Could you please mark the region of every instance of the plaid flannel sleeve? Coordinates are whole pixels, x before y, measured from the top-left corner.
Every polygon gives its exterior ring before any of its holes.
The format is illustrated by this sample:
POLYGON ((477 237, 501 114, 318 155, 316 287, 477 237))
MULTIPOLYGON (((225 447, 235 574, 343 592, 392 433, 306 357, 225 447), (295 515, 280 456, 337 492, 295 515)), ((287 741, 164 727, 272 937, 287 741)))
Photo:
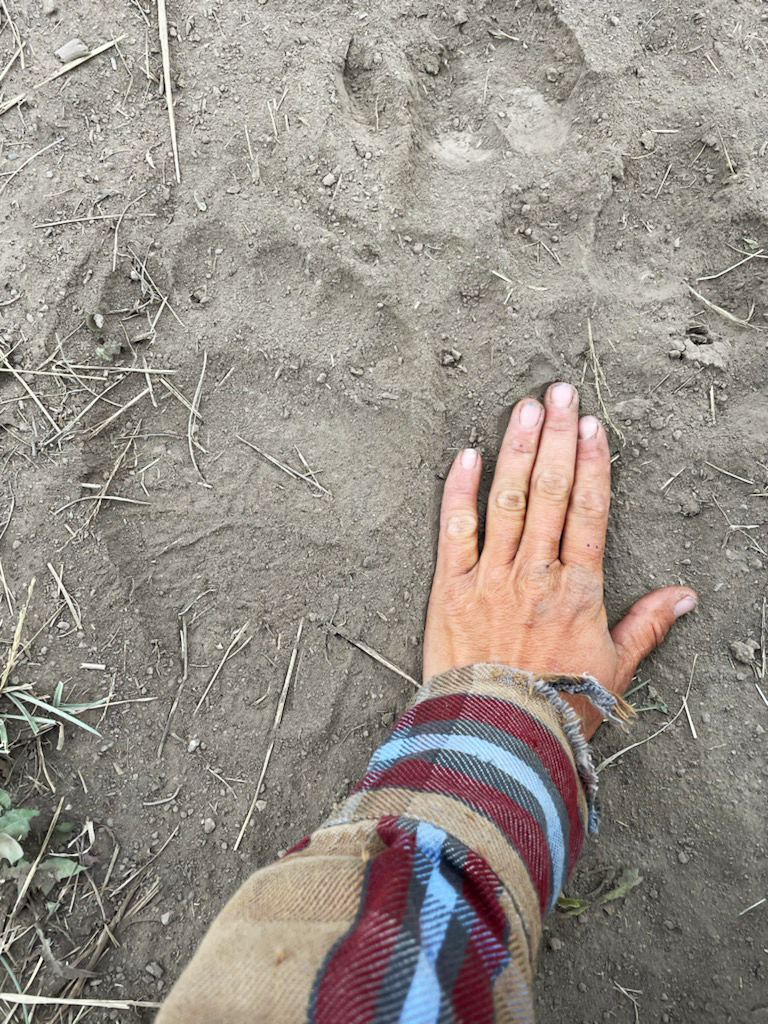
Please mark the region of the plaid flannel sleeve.
POLYGON ((499 666, 478 665, 448 672, 429 681, 377 751, 353 793, 327 821, 277 863, 254 873, 219 915, 161 1011, 157 1024, 256 1024, 297 1024, 483 1024, 534 1021, 532 982, 543 917, 552 908, 580 852, 586 830, 595 823, 595 778, 578 723, 556 690, 587 692, 612 717, 612 698, 591 679, 559 682, 499 666))

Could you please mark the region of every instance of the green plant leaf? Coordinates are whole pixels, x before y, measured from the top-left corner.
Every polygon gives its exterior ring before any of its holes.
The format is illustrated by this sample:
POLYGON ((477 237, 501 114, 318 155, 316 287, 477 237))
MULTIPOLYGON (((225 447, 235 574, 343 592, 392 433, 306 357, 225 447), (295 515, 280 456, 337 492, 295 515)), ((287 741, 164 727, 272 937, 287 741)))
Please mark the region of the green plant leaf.
POLYGON ((11 807, 11 798, 7 791, 0 789, 0 809, 5 810, 11 807))
POLYGON ((54 848, 65 844, 71 837, 74 827, 70 822, 63 821, 57 823, 54 829, 51 840, 51 847, 54 848))
POLYGON ((558 900, 556 905, 558 910, 566 916, 577 916, 588 910, 627 896, 629 892, 644 880, 637 868, 624 868, 614 888, 599 895, 592 901, 583 900, 561 896, 558 900))
POLYGON ((574 898, 561 896, 558 900, 556 905, 558 910, 566 916, 577 916, 584 912, 589 906, 588 902, 574 898))
POLYGON ((19 694, 20 699, 41 708, 46 712, 50 714, 54 714, 66 721, 100 738, 100 733, 88 724, 69 714, 62 707, 54 707, 50 704, 44 702, 28 693, 19 694))
POLYGON ((637 868, 624 868, 621 874, 617 884, 614 888, 598 897, 594 902, 596 906, 625 897, 630 891, 641 883, 643 879, 637 868))
POLYGON ((84 870, 83 866, 70 858, 60 857, 47 857, 39 865, 33 881, 33 886, 41 891, 43 895, 47 896, 55 885, 79 873, 84 870))
POLYGON ((23 849, 17 841, 9 835, 5 834, 0 834, 0 858, 6 859, 10 865, 16 864, 23 856, 23 849))
POLYGON ((19 841, 23 841, 29 833, 31 820, 39 815, 39 810, 33 809, 10 809, 3 812, 0 816, 0 832, 9 836, 19 841))

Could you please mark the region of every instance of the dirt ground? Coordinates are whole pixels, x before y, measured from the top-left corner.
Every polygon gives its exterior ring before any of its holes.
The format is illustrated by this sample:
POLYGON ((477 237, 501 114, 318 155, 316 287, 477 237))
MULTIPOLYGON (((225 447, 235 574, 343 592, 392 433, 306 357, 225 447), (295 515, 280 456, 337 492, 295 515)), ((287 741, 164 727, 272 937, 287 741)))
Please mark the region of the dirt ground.
MULTIPOLYGON (((155 7, 144 1, 7 0, 0 8, 0 74, 19 47, 8 17, 26 47, 2 80, 0 105, 62 67, 54 51, 77 36, 91 49, 121 36, 119 43, 40 88, 0 116, 0 467, 0 558, 8 589, 0 638, 9 652, 27 585, 37 579, 13 678, 48 696, 62 680, 66 700, 111 699, 109 711, 85 713, 101 739, 70 726, 19 746, 4 761, 5 784, 19 806, 40 808, 43 833, 61 799, 65 819, 94 829, 78 875, 40 928, 3 947, 21 982, 36 993, 160 1001, 224 901, 247 875, 320 823, 347 789, 412 693, 411 684, 332 632, 331 623, 417 679, 442 477, 457 447, 478 444, 490 470, 511 403, 559 378, 581 385, 584 406, 612 422, 614 502, 607 566, 611 615, 653 586, 684 580, 700 591, 701 608, 640 671, 634 702, 644 710, 631 736, 602 730, 595 739, 599 759, 658 732, 679 710, 694 667, 688 709, 664 732, 603 769, 604 824, 566 890, 583 901, 635 868, 643 880, 623 898, 551 919, 538 970, 539 1022, 768 1022, 768 887, 766 817, 768 714, 764 622, 768 465, 768 4, 754 0, 700 0, 696 6, 637 0, 498 0, 222 4, 169 0, 170 54, 182 183, 175 180, 155 7), (264 786, 238 849, 234 848, 255 793, 300 621, 304 626, 264 786), (58 570, 81 622, 58 593, 48 562, 58 570), (284 473, 246 442, 291 468, 284 473)), ((152 1010, 94 1009, 87 1020, 151 1020, 152 1010)))

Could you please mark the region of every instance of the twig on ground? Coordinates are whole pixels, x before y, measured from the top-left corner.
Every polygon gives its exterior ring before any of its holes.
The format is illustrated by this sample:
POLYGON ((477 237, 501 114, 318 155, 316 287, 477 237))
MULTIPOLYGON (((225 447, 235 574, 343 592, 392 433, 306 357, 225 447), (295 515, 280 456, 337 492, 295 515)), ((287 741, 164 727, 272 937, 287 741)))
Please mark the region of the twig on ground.
POLYGON ((17 59, 21 56, 23 56, 24 44, 22 43, 15 51, 10 58, 5 67, 0 73, 0 84, 10 71, 17 59))
POLYGON ((602 417, 621 440, 622 445, 626 445, 626 438, 623 432, 615 423, 609 413, 602 396, 601 382, 606 383, 604 374, 597 355, 592 328, 591 319, 587 319, 589 353, 594 379, 595 390, 602 417))
POLYGON ((761 249, 747 256, 738 262, 728 267, 724 270, 712 275, 697 278, 697 282, 717 280, 754 259, 762 257, 765 253, 765 249, 761 249))
POLYGON ((694 740, 698 739, 697 734, 690 712, 687 695, 691 688, 696 665, 699 656, 697 652, 694 656, 691 671, 688 687, 686 695, 683 699, 683 704, 686 716, 692 736, 694 740))
POLYGON ((25 62, 23 54, 24 42, 21 37, 18 27, 12 17, 7 5, 6 0, 0 0, 0 5, 6 18, 7 23, 10 27, 17 49, 21 51, 21 69, 25 70, 25 62))
MULTIPOLYGON (((235 435, 237 439, 251 448, 273 465, 294 479, 301 480, 317 488, 320 492, 332 497, 332 493, 318 483, 314 472, 310 470, 307 474, 302 474, 281 462, 254 444, 239 435, 235 435)), ((300 456, 303 462, 303 456, 300 456)))
POLYGON ((143 506, 149 506, 151 503, 147 501, 114 495, 100 494, 98 495, 88 495, 73 500, 60 507, 52 512, 54 516, 58 515, 62 512, 76 504, 89 501, 95 501, 99 502, 106 501, 112 501, 143 506))
POLYGON ((166 0, 157 0, 158 22, 163 69, 163 82, 168 114, 169 126, 174 160, 175 172, 177 183, 181 183, 181 177, 172 88, 170 53, 166 6, 166 0))
POLYGON ((89 513, 81 529, 86 530, 100 510, 102 502, 107 495, 112 481, 122 465, 131 446, 135 441, 137 436, 141 428, 142 422, 140 419, 135 430, 118 456, 107 479, 104 483, 98 495, 96 495, 96 502, 89 513))
POLYGON ((12 642, 8 653, 4 670, 0 679, 0 694, 5 688, 10 674, 13 669, 16 662, 16 658, 21 642, 21 638, 25 621, 29 608, 36 581, 35 577, 33 577, 28 587, 26 600, 20 610, 12 642))
POLYGON ((417 688, 419 688, 421 684, 412 677, 381 655, 371 647, 362 641, 354 639, 345 633, 331 622, 327 622, 326 627, 327 631, 333 633, 360 650, 368 656, 383 666, 407 681, 417 688))
POLYGON ((121 224, 128 210, 142 199, 146 194, 146 190, 129 203, 127 205, 120 214, 115 225, 114 230, 113 250, 112 269, 113 273, 116 271, 118 251, 118 235, 121 224))
POLYGON ((5 523, 0 531, 0 542, 3 539, 10 523, 15 507, 16 502, 14 493, 11 490, 11 500, 9 512, 5 523))
POLYGON ((120 42, 125 37, 121 36, 101 45, 82 57, 75 59, 37 83, 30 91, 18 94, 10 99, 4 104, 0 105, 0 117, 14 107, 24 102, 30 98, 32 93, 53 81, 120 42))
POLYGON ((61 576, 49 561, 47 566, 53 577, 57 585, 58 592, 66 604, 74 620, 77 630, 82 629, 82 621, 79 609, 65 587, 61 576))
POLYGON ((638 990, 627 990, 617 982, 614 979, 613 983, 615 988, 632 1003, 634 1012, 635 1024, 639 1024, 640 1020, 639 1013, 639 1005, 634 995, 640 995, 643 993, 638 990))
POLYGON ((688 285, 689 290, 694 297, 703 303, 706 307, 731 322, 744 328, 759 331, 763 329, 731 313, 722 307, 710 301, 693 288, 692 286, 688 285))
POLYGON ((59 138, 42 148, 24 161, 11 173, 0 189, 0 197, 11 182, 26 166, 43 153, 62 142, 64 138, 59 138))
POLYGON ((131 407, 150 394, 150 388, 146 387, 141 392, 94 428, 90 431, 89 439, 93 439, 104 430, 115 420, 125 413, 131 407))
POLYGON ((251 641, 252 637, 248 637, 236 651, 234 649, 240 641, 243 634, 249 626, 249 622, 245 622, 236 634, 227 648, 217 667, 213 673, 200 698, 194 710, 193 715, 199 711, 226 662, 242 651, 251 641))
MULTIPOLYGON (((110 214, 93 214, 91 215, 37 223, 33 225, 35 229, 42 229, 72 224, 96 222, 111 220, 122 220, 125 214, 112 213, 110 214)), ((158 215, 154 213, 139 213, 126 218, 130 221, 144 219, 153 219, 158 215)))
POLYGON ((106 400, 106 395, 108 394, 121 383, 124 378, 120 377, 92 399, 70 422, 63 427, 57 430, 55 434, 41 442, 44 447, 53 443, 70 432, 77 423, 101 400, 106 400))
POLYGON ((58 430, 58 425, 32 389, 11 364, 6 355, 0 352, 0 356, 6 368, 22 386, 32 400, 42 413, 54 430, 58 430))
POLYGON ((152 862, 159 858, 166 848, 179 832, 180 826, 177 825, 162 845, 143 865, 136 869, 116 888, 110 892, 110 899, 114 899, 114 897, 143 874, 152 862))
POLYGON ((664 484, 660 487, 660 491, 663 492, 682 474, 686 467, 685 466, 676 473, 666 480, 664 484))
MULTIPOLYGON (((212 489, 212 485, 206 480, 200 469, 194 453, 193 437, 198 428, 196 420, 199 416, 198 410, 202 388, 207 366, 207 350, 204 350, 201 372, 191 406, 190 406, 187 431, 188 446, 191 460, 194 468, 202 483, 207 489, 212 489)), ((205 449, 197 443, 198 448, 205 453, 205 449)))
POLYGON ((304 621, 302 617, 299 625, 290 660, 279 699, 272 727, 272 735, 264 759, 254 795, 233 848, 238 850, 256 807, 258 799, 276 741, 277 732, 281 723, 289 689, 295 666, 299 646, 303 630, 304 621))
POLYGON ((57 823, 66 798, 61 797, 46 834, 36 857, 32 863, 29 870, 19 891, 13 908, 5 925, 6 928, 9 922, 13 920, 30 886, 54 832, 57 823))
POLYGON ((764 904, 768 899, 768 897, 764 897, 757 901, 740 912, 738 915, 740 917, 744 915, 750 911, 764 904))
POLYGON ((676 714, 660 728, 649 736, 630 745, 621 749, 602 761, 595 769, 598 774, 607 767, 626 753, 651 741, 660 735, 672 726, 683 713, 687 706, 687 701, 689 696, 693 678, 693 672, 689 680, 688 686, 680 707, 676 714))
POLYGON ((741 477, 726 470, 704 459, 706 465, 720 473, 733 479, 737 480, 746 484, 754 486, 754 481, 741 477))
POLYGON ((161 1007, 162 1003, 149 1001, 117 1000, 72 999, 61 997, 50 997, 25 993, 6 992, 0 994, 0 1002, 6 1002, 21 1006, 47 1006, 95 1008, 126 1010, 137 1008, 157 1009, 161 1007))

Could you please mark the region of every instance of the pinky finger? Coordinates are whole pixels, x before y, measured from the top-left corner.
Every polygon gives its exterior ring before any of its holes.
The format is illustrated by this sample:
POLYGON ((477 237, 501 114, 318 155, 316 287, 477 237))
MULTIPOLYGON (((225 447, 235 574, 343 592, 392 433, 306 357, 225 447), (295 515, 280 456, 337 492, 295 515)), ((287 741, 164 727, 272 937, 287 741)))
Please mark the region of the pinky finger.
POLYGON ((478 561, 478 521, 477 498, 481 472, 481 457, 477 449, 464 449, 456 458, 446 479, 441 508, 437 561, 437 572, 449 576, 463 575, 471 570, 478 561))

